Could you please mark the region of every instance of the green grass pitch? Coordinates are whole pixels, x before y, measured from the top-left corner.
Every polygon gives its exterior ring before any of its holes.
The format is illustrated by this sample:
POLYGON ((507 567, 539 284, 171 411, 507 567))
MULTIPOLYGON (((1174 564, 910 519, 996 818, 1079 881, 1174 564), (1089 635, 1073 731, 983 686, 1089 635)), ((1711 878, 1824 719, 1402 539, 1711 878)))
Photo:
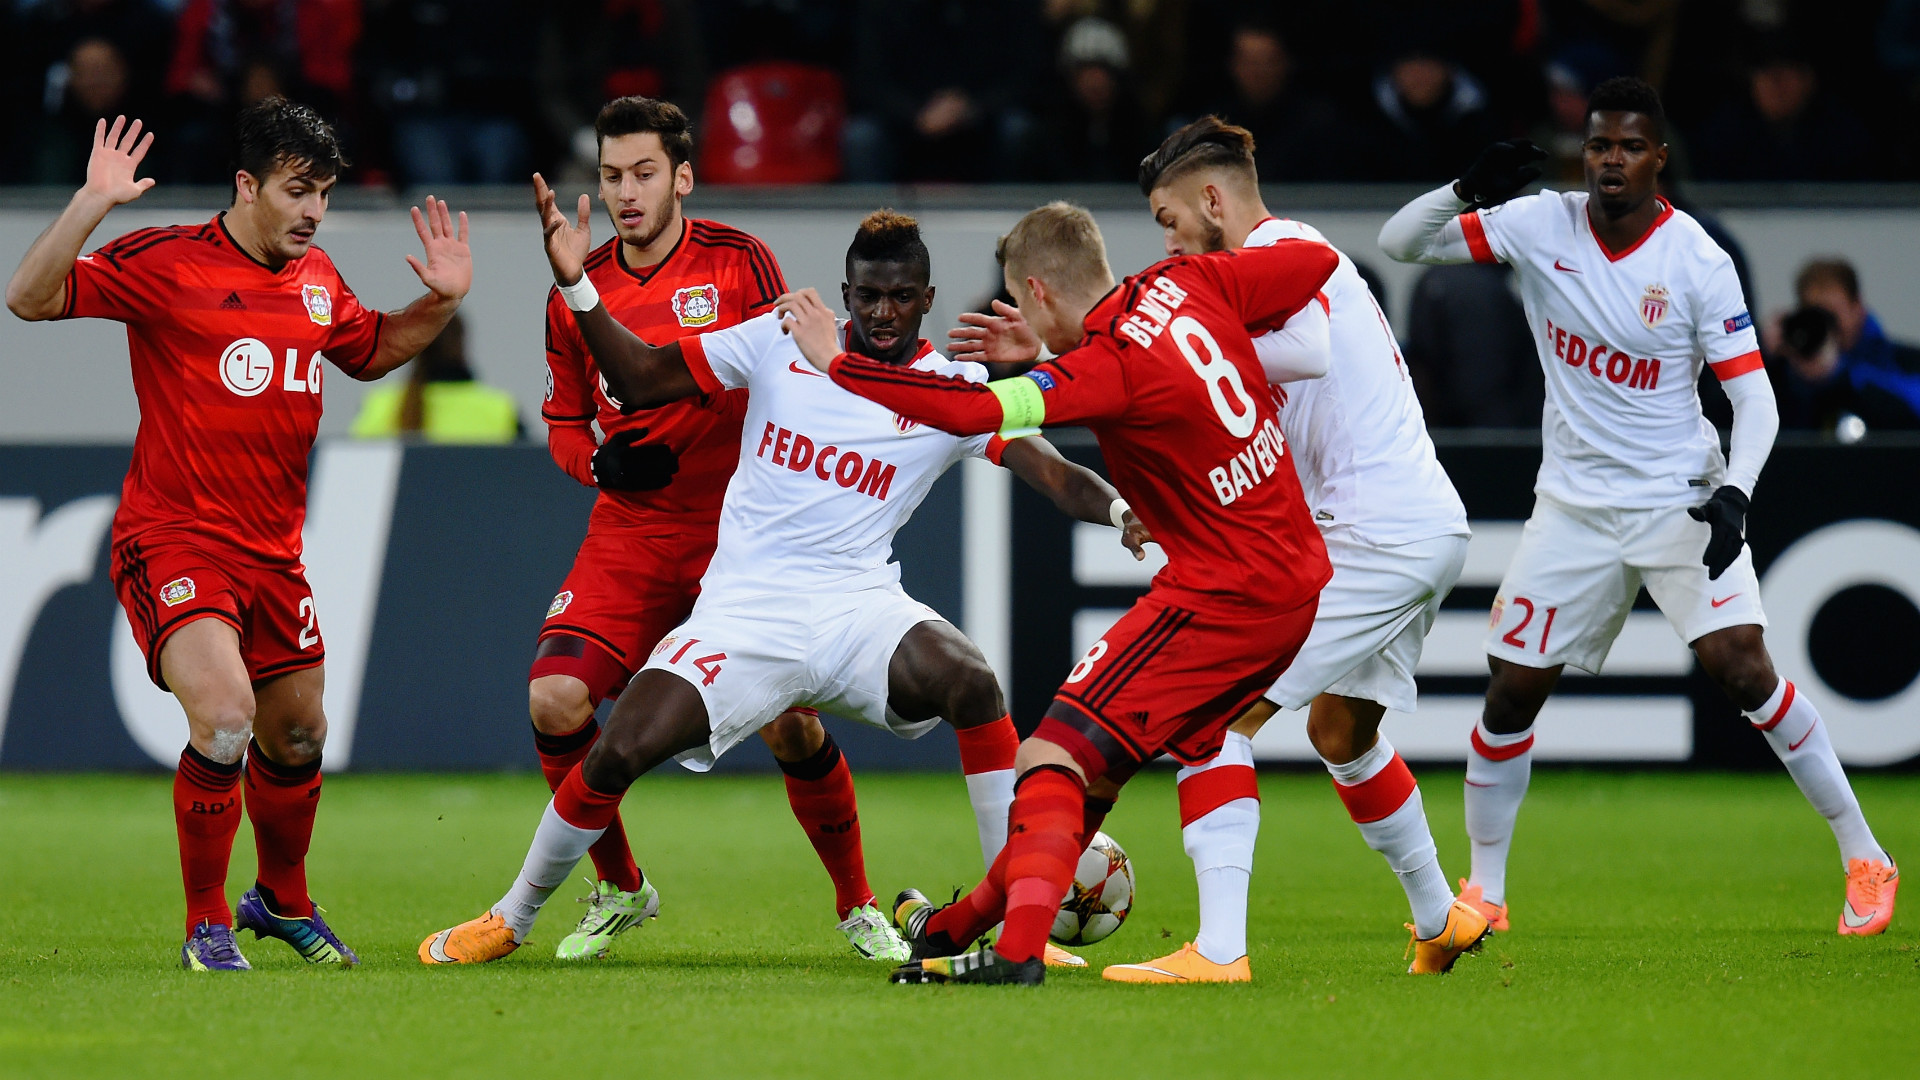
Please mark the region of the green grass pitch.
MULTIPOLYGON (((1541 770, 1521 819, 1514 857, 1515 928, 1442 979, 1404 976, 1404 897, 1378 857, 1365 848, 1322 776, 1268 774, 1251 920, 1252 986, 1134 987, 1103 983, 1097 965, 1146 958, 1180 945, 1195 925, 1194 882, 1179 842, 1171 774, 1147 773, 1130 786, 1107 826, 1135 858, 1141 898, 1121 932, 1087 951, 1095 970, 1056 975, 1041 989, 890 987, 881 966, 854 958, 833 928, 830 888, 787 809, 779 779, 666 777, 644 780, 626 800, 628 827, 665 900, 661 918, 626 937, 611 962, 563 968, 549 952, 579 911, 564 889, 521 952, 488 968, 422 968, 413 952, 424 934, 482 911, 514 874, 546 795, 536 776, 348 776, 329 779, 311 863, 314 888, 334 924, 366 960, 357 971, 307 970, 283 944, 242 939, 257 970, 238 976, 191 975, 177 969, 181 903, 165 778, 0 776, 0 1076, 685 1076, 1517 1076, 1796 1076, 1905 1073, 1920 1045, 1920 894, 1880 939, 1841 939, 1833 933, 1843 885, 1829 832, 1784 777, 1541 770)), ((958 776, 858 775, 871 880, 884 897, 906 884, 941 893, 979 873, 973 823, 958 776)), ((1882 840, 1896 853, 1920 852, 1920 777, 1869 774, 1856 785, 1882 840)), ((1449 872, 1465 874, 1458 772, 1424 769, 1424 794, 1449 872)), ((252 879, 251 835, 242 828, 229 895, 252 879)))

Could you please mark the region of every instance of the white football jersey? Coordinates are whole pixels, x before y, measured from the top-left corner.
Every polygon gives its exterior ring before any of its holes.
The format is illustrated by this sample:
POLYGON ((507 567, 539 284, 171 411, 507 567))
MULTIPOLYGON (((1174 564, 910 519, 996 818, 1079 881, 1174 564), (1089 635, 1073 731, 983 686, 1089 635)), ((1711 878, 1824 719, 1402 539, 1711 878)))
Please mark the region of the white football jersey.
MULTIPOLYGON (((998 436, 957 437, 901 418, 887 409, 837 386, 808 362, 771 312, 724 330, 681 340, 685 361, 704 390, 749 388, 739 464, 727 487, 720 518, 716 551, 702 582, 703 597, 859 589, 899 582, 899 566, 891 561, 893 538, 944 471, 965 457, 997 457, 998 436)), ((987 380, 987 370, 978 363, 950 361, 924 341, 911 367, 977 382, 987 380)))
MULTIPOLYGON (((1465 508, 1438 459, 1403 360, 1385 316, 1352 261, 1344 253, 1325 287, 1331 333, 1331 359, 1326 376, 1286 384, 1280 419, 1308 505, 1320 526, 1348 525, 1361 540, 1378 545, 1399 545, 1446 535, 1469 535, 1465 508)), ((1318 230, 1297 221, 1268 218, 1247 236, 1246 247, 1263 247, 1288 238, 1327 243, 1318 230)))
POLYGON ((1572 506, 1644 510, 1699 500, 1722 482, 1726 466, 1718 434, 1702 413, 1695 385, 1705 362, 1724 380, 1762 367, 1755 334, 1731 260, 1691 217, 1661 200, 1661 213, 1646 236, 1621 252, 1608 251, 1588 223, 1587 193, 1546 191, 1460 217, 1460 224, 1474 261, 1512 264, 1545 374, 1544 455, 1535 490, 1572 506))

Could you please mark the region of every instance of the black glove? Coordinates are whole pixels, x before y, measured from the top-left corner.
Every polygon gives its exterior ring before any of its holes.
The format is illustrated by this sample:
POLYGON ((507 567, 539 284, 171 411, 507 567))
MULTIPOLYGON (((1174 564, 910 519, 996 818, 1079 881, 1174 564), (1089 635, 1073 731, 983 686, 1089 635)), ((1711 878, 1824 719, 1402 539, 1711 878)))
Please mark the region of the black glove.
POLYGON ((665 443, 637 443, 649 433, 647 428, 618 431, 611 436, 593 453, 591 467, 597 486, 608 490, 631 491, 657 490, 668 486, 678 469, 678 455, 665 443))
POLYGON ((1716 490, 1707 503, 1688 509, 1689 516, 1710 525, 1711 535, 1703 556, 1703 564, 1709 569, 1709 580, 1717 580, 1738 556, 1743 545, 1744 518, 1750 503, 1749 497, 1735 486, 1722 486, 1716 490))
POLYGON ((1456 195, 1468 201, 1467 211, 1475 211, 1507 201, 1525 187, 1541 177, 1542 171, 1536 163, 1546 159, 1548 154, 1525 138, 1497 142, 1487 147, 1455 185, 1456 195))

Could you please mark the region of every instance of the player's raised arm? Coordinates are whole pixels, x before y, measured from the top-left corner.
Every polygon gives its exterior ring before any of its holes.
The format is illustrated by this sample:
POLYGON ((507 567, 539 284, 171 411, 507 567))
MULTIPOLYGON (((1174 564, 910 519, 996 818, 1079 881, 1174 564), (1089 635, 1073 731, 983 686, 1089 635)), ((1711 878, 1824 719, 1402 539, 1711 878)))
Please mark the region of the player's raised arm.
POLYGON ((1538 163, 1548 155, 1526 139, 1497 142, 1485 149, 1462 178, 1417 198, 1396 212, 1382 229, 1377 240, 1384 253, 1399 262, 1443 264, 1493 261, 1482 236, 1476 246, 1467 229, 1479 227, 1477 218, 1465 219, 1461 216, 1505 202, 1542 175, 1538 163))
POLYGON ((6 297, 8 309, 23 320, 38 321, 59 317, 66 304, 66 280, 91 233, 115 206, 135 200, 156 183, 152 178, 136 179, 135 174, 155 139, 151 131, 142 136, 142 122, 119 116, 110 127, 104 117, 97 124, 85 182, 59 216, 30 246, 8 284, 6 297))
POLYGON ((1145 558, 1144 545, 1153 541, 1150 532, 1115 489, 1094 471, 1066 460, 1045 438, 1034 436, 1012 440, 1001 452, 1000 463, 1035 490, 1046 496, 1065 514, 1079 520, 1097 524, 1110 524, 1121 530, 1121 541, 1139 561, 1145 558))
POLYGON ((584 342, 617 398, 634 408, 650 408, 702 393, 677 341, 658 347, 647 344, 608 314, 583 266, 590 247, 590 202, 586 194, 579 197, 576 221, 570 222, 557 206, 555 195, 538 173, 533 178, 537 209, 542 221, 545 249, 561 295, 571 312, 584 342))
POLYGON ((1339 254, 1327 244, 1306 240, 1282 240, 1270 246, 1210 254, 1193 259, 1193 266, 1213 279, 1251 336, 1283 327, 1314 301, 1339 263, 1339 254))
POLYGON ((411 219, 423 246, 424 259, 409 254, 406 261, 427 288, 427 293, 399 311, 387 313, 372 357, 353 377, 365 381, 377 379, 412 359, 433 342, 451 320, 472 284, 472 265, 466 213, 459 213, 457 223, 446 202, 428 195, 424 208, 411 208, 411 219))

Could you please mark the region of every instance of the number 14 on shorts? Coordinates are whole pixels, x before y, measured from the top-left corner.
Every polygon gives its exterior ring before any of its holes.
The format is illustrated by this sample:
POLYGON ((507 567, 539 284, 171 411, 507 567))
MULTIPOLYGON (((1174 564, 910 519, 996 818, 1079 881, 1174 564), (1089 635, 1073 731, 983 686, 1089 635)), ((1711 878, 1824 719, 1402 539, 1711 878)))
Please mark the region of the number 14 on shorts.
POLYGON ((668 664, 679 665, 685 660, 698 669, 702 675, 701 685, 710 687, 721 672, 721 662, 727 659, 727 654, 723 652, 689 658, 689 653, 700 643, 700 639, 687 639, 675 648, 676 639, 670 634, 655 649, 656 656, 666 653, 670 648, 675 650, 668 659, 668 664))
POLYGON ((1542 655, 1546 654, 1557 607, 1538 607, 1530 598, 1515 596, 1508 602, 1497 596, 1491 611, 1490 627, 1497 631, 1506 615, 1512 612, 1520 612, 1519 622, 1499 638, 1503 644, 1522 650, 1533 648, 1542 655), (1536 615, 1540 617, 1540 624, 1535 626, 1536 615), (1528 640, 1537 634, 1537 642, 1528 640))

